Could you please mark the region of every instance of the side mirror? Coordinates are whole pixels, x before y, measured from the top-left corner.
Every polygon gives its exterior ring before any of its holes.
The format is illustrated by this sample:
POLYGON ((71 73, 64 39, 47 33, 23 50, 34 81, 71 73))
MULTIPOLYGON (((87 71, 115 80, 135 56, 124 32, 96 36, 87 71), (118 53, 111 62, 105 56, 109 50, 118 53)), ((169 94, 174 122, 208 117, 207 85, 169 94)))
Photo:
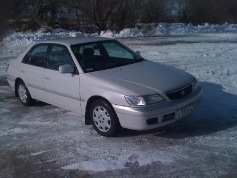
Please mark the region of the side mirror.
POLYGON ((69 64, 66 64, 59 67, 59 72, 62 73, 73 73, 74 71, 74 67, 69 64))
POLYGON ((140 51, 136 51, 137 54, 140 55, 141 55, 140 51))

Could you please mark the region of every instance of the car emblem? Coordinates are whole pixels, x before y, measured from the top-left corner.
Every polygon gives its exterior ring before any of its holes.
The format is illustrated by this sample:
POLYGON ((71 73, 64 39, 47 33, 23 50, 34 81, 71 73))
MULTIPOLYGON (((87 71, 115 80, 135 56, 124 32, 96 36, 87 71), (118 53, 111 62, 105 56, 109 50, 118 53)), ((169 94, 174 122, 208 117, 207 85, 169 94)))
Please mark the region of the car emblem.
POLYGON ((183 91, 181 93, 182 96, 186 94, 185 93, 187 92, 183 91))

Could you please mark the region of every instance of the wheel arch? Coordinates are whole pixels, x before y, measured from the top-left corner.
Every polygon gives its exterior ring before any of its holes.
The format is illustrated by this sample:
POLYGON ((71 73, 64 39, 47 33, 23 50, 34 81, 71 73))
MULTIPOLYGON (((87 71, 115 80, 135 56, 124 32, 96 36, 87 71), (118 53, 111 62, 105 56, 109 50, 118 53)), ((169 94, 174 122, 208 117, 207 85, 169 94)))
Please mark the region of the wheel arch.
POLYGON ((20 78, 16 78, 15 83, 14 90, 15 88, 15 96, 18 97, 17 87, 17 83, 20 81, 25 82, 20 78))
POLYGON ((105 98, 101 96, 94 96, 90 97, 87 101, 85 112, 85 124, 88 125, 92 124, 90 120, 90 108, 93 102, 100 99, 105 101, 110 105, 113 110, 114 110, 111 103, 105 98))

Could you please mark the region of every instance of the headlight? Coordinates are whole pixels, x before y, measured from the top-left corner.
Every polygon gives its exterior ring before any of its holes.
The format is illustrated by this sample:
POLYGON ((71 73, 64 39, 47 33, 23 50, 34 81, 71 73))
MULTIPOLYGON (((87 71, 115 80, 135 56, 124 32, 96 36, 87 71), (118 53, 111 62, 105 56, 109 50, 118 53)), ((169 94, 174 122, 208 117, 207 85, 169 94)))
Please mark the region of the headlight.
POLYGON ((139 96, 125 96, 125 98, 128 103, 128 104, 138 106, 144 106, 145 104, 144 98, 139 96))
POLYGON ((136 106, 143 106, 152 104, 160 102, 163 102, 164 100, 165 99, 161 96, 157 94, 153 94, 155 95, 138 96, 125 96, 125 98, 128 103, 128 104, 136 106))
POLYGON ((197 81, 196 77, 192 83, 192 87, 193 91, 197 88, 198 84, 198 79, 197 81))
POLYGON ((153 95, 150 95, 144 96, 147 106, 148 105, 160 102, 163 102, 164 100, 165 99, 161 96, 157 94, 153 95))

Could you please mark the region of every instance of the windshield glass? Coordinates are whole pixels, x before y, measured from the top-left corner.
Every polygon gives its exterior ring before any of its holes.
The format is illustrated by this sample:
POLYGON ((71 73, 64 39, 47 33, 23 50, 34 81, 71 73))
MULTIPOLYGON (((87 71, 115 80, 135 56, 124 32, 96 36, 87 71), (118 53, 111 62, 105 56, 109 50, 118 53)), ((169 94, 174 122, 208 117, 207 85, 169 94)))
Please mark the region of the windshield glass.
POLYGON ((108 40, 106 41, 102 41, 90 43, 80 44, 76 45, 72 45, 71 48, 74 54, 81 66, 85 73, 86 72, 90 72, 108 69, 116 67, 118 67, 135 63, 140 62, 144 60, 141 56, 134 52, 130 49, 124 45, 115 40, 108 40))

